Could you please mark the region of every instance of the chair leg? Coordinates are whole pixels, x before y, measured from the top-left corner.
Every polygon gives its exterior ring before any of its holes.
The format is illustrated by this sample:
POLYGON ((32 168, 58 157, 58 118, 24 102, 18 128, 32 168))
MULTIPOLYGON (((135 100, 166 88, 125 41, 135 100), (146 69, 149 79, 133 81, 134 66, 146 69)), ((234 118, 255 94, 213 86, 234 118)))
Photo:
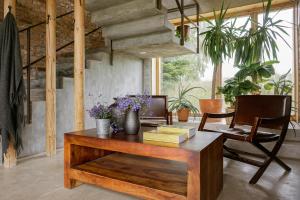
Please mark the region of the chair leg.
MULTIPOLYGON (((287 171, 291 171, 291 168, 280 159, 275 155, 274 156, 274 161, 275 161, 283 168, 287 171)), ((254 145, 262 151, 269 156, 271 156, 271 152, 262 145, 258 143, 253 143, 254 145)))
POLYGON ((270 158, 266 160, 256 173, 251 179, 249 182, 251 184, 256 184, 257 182, 263 174, 272 161, 273 159, 274 158, 270 158))
POLYGON ((283 163, 280 159, 276 157, 276 155, 278 152, 282 144, 282 142, 277 141, 276 144, 271 152, 266 149, 261 145, 258 143, 252 143, 259 148, 270 157, 263 163, 263 164, 252 178, 249 183, 252 184, 256 184, 257 182, 263 174, 267 168, 273 160, 277 160, 275 161, 278 162, 278 160, 287 167, 287 171, 291 170, 290 169, 290 167, 289 167, 283 163))

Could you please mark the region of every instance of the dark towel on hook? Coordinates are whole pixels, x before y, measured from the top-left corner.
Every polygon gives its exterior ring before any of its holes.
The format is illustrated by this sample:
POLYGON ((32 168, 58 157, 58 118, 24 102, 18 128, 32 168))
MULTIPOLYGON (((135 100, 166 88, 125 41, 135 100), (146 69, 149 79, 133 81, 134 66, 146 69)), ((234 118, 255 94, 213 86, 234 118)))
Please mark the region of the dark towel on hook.
POLYGON ((14 17, 12 13, 8 12, 2 24, 0 24, 0 127, 2 138, 2 152, 6 154, 9 142, 12 141, 16 150, 19 153, 22 147, 22 142, 21 137, 24 119, 24 106, 25 90, 23 78, 22 67, 22 63, 20 46, 19 35, 17 25, 14 17))

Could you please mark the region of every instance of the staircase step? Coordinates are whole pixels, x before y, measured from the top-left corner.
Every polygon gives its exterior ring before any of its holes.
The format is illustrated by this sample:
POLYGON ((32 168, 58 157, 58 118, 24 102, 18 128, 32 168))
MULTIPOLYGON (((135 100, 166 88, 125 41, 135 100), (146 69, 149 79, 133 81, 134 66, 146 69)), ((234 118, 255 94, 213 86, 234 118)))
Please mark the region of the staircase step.
MULTIPOLYGON (((45 88, 45 79, 33 79, 31 80, 30 81, 30 86, 32 89, 37 88, 45 88)), ((26 89, 27 87, 27 81, 24 81, 25 85, 26 89)))
POLYGON ((40 89, 41 88, 37 89, 32 89, 30 90, 31 96, 31 101, 45 101, 46 99, 46 90, 44 89, 40 89))
POLYGON ((167 10, 163 7, 161 10, 157 8, 157 0, 134 0, 125 3, 113 6, 103 9, 92 12, 91 17, 92 22, 97 24, 101 26, 106 26, 106 25, 122 23, 128 21, 140 19, 151 16, 162 14, 166 14, 167 10))
POLYGON ((116 5, 117 5, 131 1, 129 0, 86 0, 85 2, 85 6, 87 10, 91 12, 96 10, 103 9, 116 5))
POLYGON ((160 57, 169 57, 196 53, 196 48, 189 43, 187 41, 184 46, 180 46, 180 41, 178 37, 176 37, 174 31, 169 31, 167 32, 157 33, 135 37, 129 38, 113 41, 113 51, 119 51, 129 53, 141 58, 151 58, 159 56, 160 57))
POLYGON ((153 16, 138 20, 122 23, 114 25, 107 26, 103 28, 102 33, 103 37, 113 40, 131 37, 135 36, 148 34, 158 32, 162 32, 170 30, 174 30, 174 26, 168 21, 167 15, 155 15, 157 16, 153 16))

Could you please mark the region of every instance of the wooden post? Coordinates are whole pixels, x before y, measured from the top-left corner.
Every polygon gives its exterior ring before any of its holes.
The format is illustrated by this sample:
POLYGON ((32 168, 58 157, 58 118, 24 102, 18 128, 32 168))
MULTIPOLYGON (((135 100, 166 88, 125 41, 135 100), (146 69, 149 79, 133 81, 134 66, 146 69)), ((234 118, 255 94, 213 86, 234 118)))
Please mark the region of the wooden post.
POLYGON ((11 11, 14 16, 16 16, 16 0, 4 0, 4 18, 9 11, 9 6, 11 6, 11 11))
POLYGON ((56 154, 56 0, 47 0, 46 3, 46 123, 46 150, 47 156, 52 157, 56 154))
POLYGON ((217 66, 216 77, 216 82, 215 86, 216 98, 222 98, 222 95, 217 93, 218 92, 218 88, 222 86, 222 63, 217 66))
POLYGON ((294 76, 295 86, 294 90, 295 102, 296 111, 295 112, 295 120, 299 122, 300 120, 300 104, 299 106, 300 100, 300 27, 299 29, 300 23, 300 5, 299 1, 296 1, 294 7, 294 50, 295 54, 294 59, 294 76))
MULTIPOLYGON (((17 165, 17 159, 16 150, 14 149, 14 145, 13 141, 10 141, 9 146, 7 150, 7 153, 3 155, 4 159, 4 167, 7 168, 11 168, 17 165)), ((4 0, 4 18, 9 11, 9 6, 11 6, 11 11, 14 16, 16 16, 16 0, 4 0)))
POLYGON ((84 89, 85 67, 85 25, 84 18, 85 4, 85 0, 74 0, 74 17, 75 21, 74 28, 74 100, 75 122, 75 131, 84 130, 84 89))
POLYGON ((156 76, 156 95, 160 95, 161 89, 161 81, 160 77, 162 76, 160 76, 161 70, 161 58, 159 57, 157 58, 156 59, 156 73, 155 78, 156 76))

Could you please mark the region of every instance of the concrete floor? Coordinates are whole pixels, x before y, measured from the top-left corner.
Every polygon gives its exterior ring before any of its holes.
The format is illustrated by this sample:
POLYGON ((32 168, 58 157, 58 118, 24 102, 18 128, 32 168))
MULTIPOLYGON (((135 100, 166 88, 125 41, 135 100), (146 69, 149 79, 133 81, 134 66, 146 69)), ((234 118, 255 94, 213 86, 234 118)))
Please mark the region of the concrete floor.
MULTIPOLYGON (((72 190, 64 189, 63 184, 63 153, 61 150, 55 158, 51 159, 44 157, 39 157, 21 161, 16 168, 10 169, 5 169, 0 166, 0 200, 86 200, 129 200, 135 198, 115 192, 88 185, 82 185, 72 190)), ((234 161, 229 160, 225 160, 224 167, 224 188, 219 200, 269 200, 300 200, 300 160, 285 160, 294 169, 289 173, 285 173, 276 163, 272 163, 265 174, 255 186, 247 184, 249 180, 257 168, 234 161)))

